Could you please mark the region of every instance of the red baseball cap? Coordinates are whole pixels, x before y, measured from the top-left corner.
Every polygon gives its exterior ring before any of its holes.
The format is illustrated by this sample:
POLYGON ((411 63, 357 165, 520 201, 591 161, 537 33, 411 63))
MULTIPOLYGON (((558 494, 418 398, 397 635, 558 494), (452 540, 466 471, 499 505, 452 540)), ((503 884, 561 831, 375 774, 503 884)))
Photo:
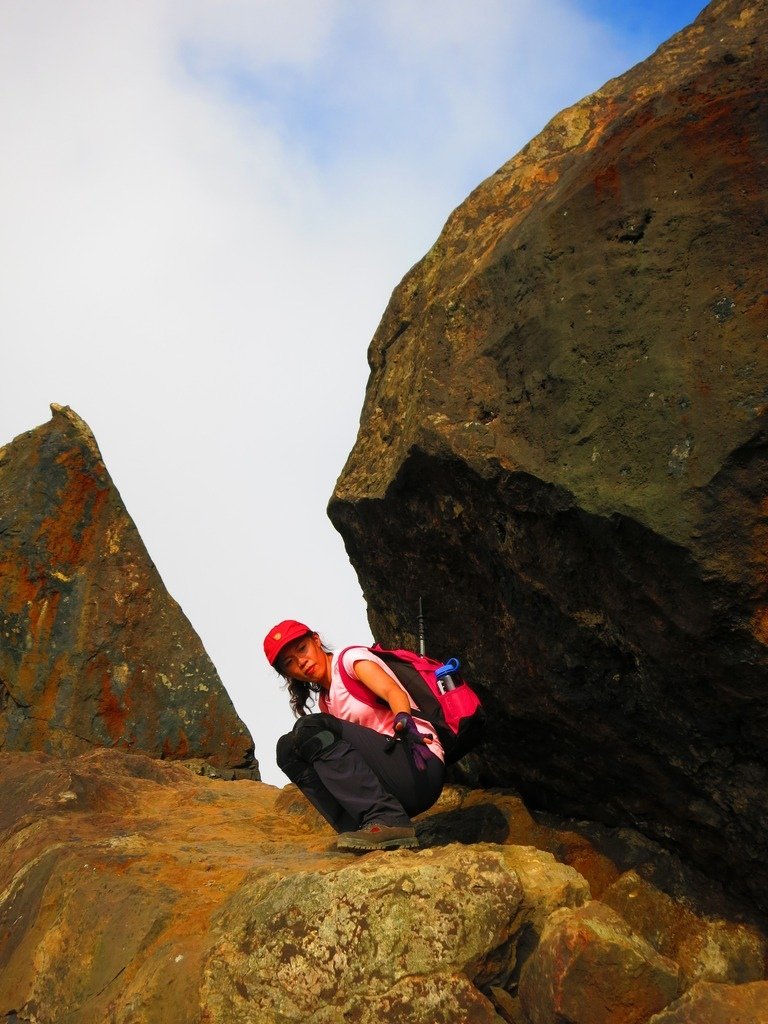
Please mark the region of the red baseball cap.
POLYGON ((295 620, 284 620, 272 628, 265 637, 263 645, 265 654, 270 664, 274 666, 279 654, 286 645, 299 638, 313 632, 307 625, 295 620))

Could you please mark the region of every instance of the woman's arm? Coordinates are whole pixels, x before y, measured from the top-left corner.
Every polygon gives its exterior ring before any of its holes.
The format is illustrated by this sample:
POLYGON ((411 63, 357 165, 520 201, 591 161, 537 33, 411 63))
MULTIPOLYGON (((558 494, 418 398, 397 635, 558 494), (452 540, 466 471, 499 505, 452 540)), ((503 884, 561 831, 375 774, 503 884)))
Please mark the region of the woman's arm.
POLYGON ((411 713, 411 705, 407 694, 384 670, 380 665, 368 660, 354 661, 354 671, 358 679, 376 695, 386 701, 394 714, 401 712, 411 713))

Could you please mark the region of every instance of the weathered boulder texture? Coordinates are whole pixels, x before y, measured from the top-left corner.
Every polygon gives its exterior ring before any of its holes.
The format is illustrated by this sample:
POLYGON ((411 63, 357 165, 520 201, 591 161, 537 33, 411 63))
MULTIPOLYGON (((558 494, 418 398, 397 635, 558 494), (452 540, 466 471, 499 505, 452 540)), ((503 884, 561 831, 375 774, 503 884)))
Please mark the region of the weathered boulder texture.
POLYGON ((371 370, 358 438, 328 508, 359 575, 375 637, 386 644, 414 644, 417 600, 423 596, 429 649, 437 656, 461 655, 490 712, 489 738, 480 758, 480 783, 515 786, 531 806, 615 824, 631 824, 681 850, 705 870, 727 879, 768 910, 768 596, 767 549, 768 295, 765 282, 768 233, 767 0, 721 0, 642 63, 555 118, 527 147, 475 190, 451 216, 433 248, 396 288, 368 352, 371 370))
POLYGON ((638 935, 612 910, 599 902, 591 902, 585 906, 571 910, 566 908, 551 915, 537 948, 526 965, 520 983, 521 1003, 532 1024, 559 1024, 563 1020, 582 1020, 594 1024, 645 1024, 653 1013, 668 1006, 680 993, 679 968, 677 964, 658 954, 651 945, 638 935))
MULTIPOLYGON (((624 840, 622 856, 609 856, 565 826, 535 823, 516 794, 448 787, 435 808, 416 823, 423 849, 365 855, 337 851, 332 831, 292 785, 282 790, 257 782, 213 780, 176 763, 98 747, 73 759, 39 753, 0 753, 0 1008, 2 1024, 265 1024, 482 1024, 559 1022, 625 1024, 665 1009, 689 984, 673 958, 680 943, 663 920, 655 937, 642 936, 617 912, 598 900, 610 864, 617 887, 630 875, 627 891, 642 875, 647 906, 655 899, 686 907, 686 936, 704 936, 714 929, 740 928, 765 953, 765 936, 731 904, 713 913, 700 909, 717 895, 710 882, 692 877, 677 896, 657 888, 648 878, 670 855, 637 837, 624 840), (593 876, 591 882, 565 861, 576 849, 593 876), (586 935, 583 950, 568 937, 586 935), (594 1015, 601 992, 607 1009, 594 1015)), ((719 1004, 761 1007, 768 989, 763 963, 750 962, 739 974, 745 985, 716 984, 719 1004)), ((691 994, 711 979, 704 955, 691 994)), ((761 1024, 765 1018, 743 1011, 740 1024, 761 1024)), ((729 947, 733 975, 742 954, 729 947)))
POLYGON ((744 1022, 768 1021, 768 984, 758 983, 730 986, 702 982, 693 987, 681 1000, 651 1019, 647 1024, 740 1024, 744 1022))
POLYGON ((115 746, 170 758, 199 758, 219 766, 256 771, 251 736, 236 712, 200 640, 181 609, 166 590, 108 474, 91 431, 71 409, 54 406, 52 420, 0 449, 0 751, 37 750, 67 754, 83 752, 93 745, 115 746))

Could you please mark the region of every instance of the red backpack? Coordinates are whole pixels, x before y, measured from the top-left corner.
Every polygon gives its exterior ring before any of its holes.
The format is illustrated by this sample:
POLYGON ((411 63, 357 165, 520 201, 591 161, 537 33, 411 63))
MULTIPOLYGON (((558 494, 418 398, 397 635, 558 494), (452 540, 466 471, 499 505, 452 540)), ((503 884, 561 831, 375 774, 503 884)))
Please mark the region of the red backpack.
MULTIPOLYGON (((443 747, 447 765, 456 762, 480 741, 485 723, 485 714, 478 696, 462 678, 452 673, 455 688, 443 692, 435 673, 444 666, 442 662, 407 650, 385 650, 377 644, 368 649, 383 661, 393 672, 415 703, 420 717, 432 723, 443 747)), ((372 707, 384 702, 362 683, 350 676, 344 667, 343 657, 348 647, 339 656, 338 665, 345 687, 355 698, 372 707)))

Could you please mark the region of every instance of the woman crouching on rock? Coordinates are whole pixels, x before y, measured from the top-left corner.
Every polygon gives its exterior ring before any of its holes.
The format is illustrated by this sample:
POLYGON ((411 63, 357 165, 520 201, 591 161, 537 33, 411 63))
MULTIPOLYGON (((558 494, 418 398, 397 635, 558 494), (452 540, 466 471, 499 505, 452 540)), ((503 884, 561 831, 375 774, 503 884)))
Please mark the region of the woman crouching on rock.
POLYGON ((266 658, 287 681, 291 705, 298 720, 291 732, 278 739, 277 764, 339 834, 338 848, 368 851, 419 846, 410 817, 430 808, 441 792, 445 773, 443 749, 430 723, 411 714, 416 707, 392 671, 366 647, 349 647, 340 652, 331 652, 322 643, 317 633, 293 619, 276 624, 263 641, 266 658), (351 692, 353 685, 366 687, 376 699, 370 706, 351 692), (307 713, 307 703, 317 694, 320 713, 307 713))

